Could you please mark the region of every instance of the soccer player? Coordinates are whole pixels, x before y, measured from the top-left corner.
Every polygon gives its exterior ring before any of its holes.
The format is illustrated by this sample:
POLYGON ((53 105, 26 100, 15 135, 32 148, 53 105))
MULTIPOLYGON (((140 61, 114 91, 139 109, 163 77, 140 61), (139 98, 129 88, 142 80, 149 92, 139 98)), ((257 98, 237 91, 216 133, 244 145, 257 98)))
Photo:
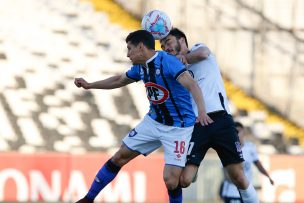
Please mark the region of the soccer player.
MULTIPOLYGON (((180 178, 180 183, 182 187, 188 187, 196 176, 199 167, 208 149, 211 148, 215 149, 232 182, 237 186, 241 194, 243 201, 247 203, 254 203, 258 202, 257 194, 253 186, 248 181, 244 173, 242 161, 244 161, 240 143, 234 123, 228 107, 228 101, 220 71, 215 57, 206 45, 202 44, 197 44, 189 50, 186 35, 177 28, 173 28, 168 35, 160 41, 162 49, 176 56, 185 64, 187 64, 188 69, 191 74, 198 83, 202 92, 205 105, 206 111, 209 116, 214 122, 210 125, 195 124, 189 147, 186 166, 183 171, 180 178)), ((193 103, 195 112, 197 113, 196 105, 193 103)))
POLYGON ((110 77, 106 79, 90 83, 82 78, 76 78, 74 82, 77 87, 81 87, 85 89, 112 89, 121 87, 137 81, 143 80, 147 91, 147 96, 150 101, 150 107, 149 111, 142 121, 132 130, 126 135, 120 148, 103 166, 97 174, 86 196, 77 202, 80 203, 88 203, 92 202, 98 194, 108 183, 112 181, 123 166, 140 154, 147 155, 158 148, 162 145, 164 146, 164 152, 165 162, 163 179, 168 190, 170 203, 178 203, 182 202, 182 190, 179 184, 179 178, 186 161, 186 153, 196 119, 204 126, 213 122, 205 111, 201 93, 197 83, 186 70, 184 64, 180 62, 177 58, 162 51, 155 51, 155 42, 153 36, 148 32, 144 30, 138 30, 129 34, 126 39, 127 47, 128 51, 127 55, 134 65, 125 73, 110 77), (198 116, 196 117, 193 111, 191 101, 190 92, 198 107, 198 116))
MULTIPOLYGON (((255 146, 252 142, 248 141, 246 141, 245 136, 245 130, 243 126, 240 122, 235 122, 236 129, 238 130, 238 134, 242 148, 242 150, 245 162, 244 163, 244 171, 247 178, 252 181, 252 164, 254 164, 260 172, 266 176, 269 180, 273 186, 274 182, 259 160, 257 151, 255 146)), ((236 187, 231 181, 224 170, 225 179, 222 184, 220 194, 223 199, 225 203, 241 203, 241 198, 239 193, 236 187)))

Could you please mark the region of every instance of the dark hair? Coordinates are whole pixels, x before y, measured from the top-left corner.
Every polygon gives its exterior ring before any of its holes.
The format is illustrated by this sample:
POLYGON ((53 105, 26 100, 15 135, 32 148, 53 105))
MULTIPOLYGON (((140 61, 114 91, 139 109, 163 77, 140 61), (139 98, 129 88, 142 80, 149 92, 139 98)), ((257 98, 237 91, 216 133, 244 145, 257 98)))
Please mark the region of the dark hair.
POLYGON ((138 30, 133 32, 132 32, 127 36, 126 41, 127 43, 130 42, 134 45, 137 46, 141 41, 148 49, 152 49, 155 50, 155 41, 153 36, 152 35, 152 34, 145 30, 138 30))
POLYGON ((237 121, 235 123, 235 127, 244 128, 243 124, 237 121))
POLYGON ((185 39, 186 46, 188 47, 188 43, 186 35, 183 33, 185 32, 183 32, 177 28, 172 28, 169 33, 168 35, 170 35, 174 36, 178 39, 183 38, 185 39))

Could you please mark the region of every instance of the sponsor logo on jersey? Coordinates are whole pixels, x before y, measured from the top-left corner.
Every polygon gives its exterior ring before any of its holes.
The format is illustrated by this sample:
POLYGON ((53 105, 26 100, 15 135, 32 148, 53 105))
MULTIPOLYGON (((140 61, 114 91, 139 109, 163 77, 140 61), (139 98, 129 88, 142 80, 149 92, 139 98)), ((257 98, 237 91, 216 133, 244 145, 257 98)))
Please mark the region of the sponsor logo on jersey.
POLYGON ((137 133, 135 129, 133 129, 130 131, 128 136, 130 137, 134 137, 137 133))
POLYGON ((236 145, 237 152, 242 152, 242 150, 240 142, 235 142, 235 147, 236 145))
POLYGON ((242 148, 240 142, 235 142, 235 144, 238 154, 239 152, 239 156, 242 160, 243 158, 242 148))
POLYGON ((165 88, 157 84, 150 82, 148 82, 145 84, 147 96, 150 101, 154 104, 160 104, 165 102, 169 97, 169 91, 165 88))

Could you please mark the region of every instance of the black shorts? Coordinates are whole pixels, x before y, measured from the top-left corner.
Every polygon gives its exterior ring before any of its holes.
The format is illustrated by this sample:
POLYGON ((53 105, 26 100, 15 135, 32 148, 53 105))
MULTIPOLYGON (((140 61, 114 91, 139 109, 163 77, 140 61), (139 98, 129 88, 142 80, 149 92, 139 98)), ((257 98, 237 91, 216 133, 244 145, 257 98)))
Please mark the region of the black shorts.
POLYGON ((230 164, 239 163, 244 162, 241 146, 237 132, 234 123, 232 116, 225 111, 219 111, 219 112, 208 114, 214 122, 206 126, 202 126, 199 122, 195 125, 189 147, 187 158, 187 164, 193 164, 199 166, 209 148, 213 148, 217 153, 223 165, 226 166, 230 164))

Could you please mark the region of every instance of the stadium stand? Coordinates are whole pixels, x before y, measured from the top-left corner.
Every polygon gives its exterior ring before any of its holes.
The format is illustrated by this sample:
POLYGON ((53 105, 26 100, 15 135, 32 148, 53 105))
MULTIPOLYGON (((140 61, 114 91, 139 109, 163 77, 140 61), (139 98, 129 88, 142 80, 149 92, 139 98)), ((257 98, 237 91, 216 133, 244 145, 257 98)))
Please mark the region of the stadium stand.
MULTIPOLYGON (((92 80, 96 80, 127 69, 130 65, 127 58, 124 40, 129 31, 139 28, 139 21, 125 11, 113 1, 109 0, 96 1, 60 0, 30 0, 26 1, 18 0, 0 1, 0 66, 1 70, 0 79, 0 118, 2 122, 0 130, 0 151, 17 151, 27 153, 46 151, 53 151, 75 153, 83 153, 87 151, 110 151, 119 146, 120 140, 138 121, 146 112, 148 103, 145 98, 145 91, 140 84, 133 84, 118 90, 110 91, 86 91, 75 87, 73 83, 74 77, 82 76, 92 80), (99 11, 97 13, 92 5, 99 11)), ((266 153, 287 152, 297 154, 303 154, 304 136, 304 130, 274 114, 256 99, 248 96, 238 88, 230 81, 226 80, 225 84, 231 101, 231 108, 235 116, 251 129, 259 143, 259 150, 266 153)))
POLYGON ((72 80, 77 76, 83 76, 93 79, 97 79, 117 72, 128 67, 124 46, 124 38, 128 32, 117 25, 109 23, 106 13, 95 12, 90 3, 79 1, 39 1, 31 0, 26 3, 20 0, 1 1, 1 39, 0 48, 1 52, 0 65, 2 70, 0 86, 1 91, 0 100, 0 115, 2 123, 0 130, 0 151, 38 152, 37 151, 81 152, 99 150, 105 150, 117 146, 119 137, 128 131, 140 117, 139 113, 133 103, 128 101, 131 96, 132 87, 116 91, 106 91, 101 94, 97 91, 88 92, 75 88, 72 80))

